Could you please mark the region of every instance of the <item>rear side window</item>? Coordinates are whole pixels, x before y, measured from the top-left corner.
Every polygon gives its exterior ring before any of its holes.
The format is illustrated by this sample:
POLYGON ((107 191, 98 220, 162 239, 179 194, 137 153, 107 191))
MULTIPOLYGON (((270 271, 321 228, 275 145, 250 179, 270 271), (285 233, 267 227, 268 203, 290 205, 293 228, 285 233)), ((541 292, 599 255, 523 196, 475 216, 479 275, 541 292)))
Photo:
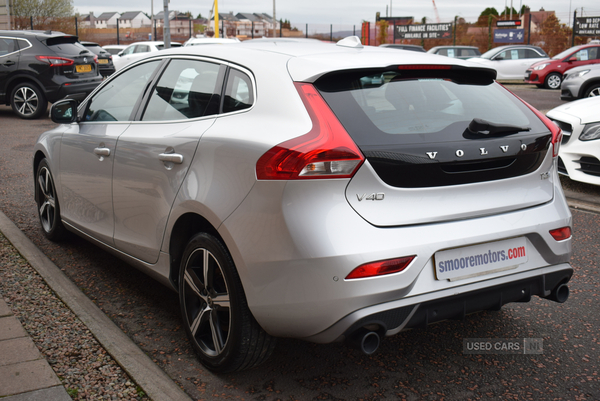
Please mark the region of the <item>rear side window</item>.
POLYGON ((18 49, 17 44, 17 40, 12 38, 0 38, 0 57, 16 52, 18 49))
POLYGON ((457 83, 449 79, 439 78, 412 77, 408 79, 396 71, 358 76, 352 73, 335 75, 330 78, 324 77, 316 83, 318 89, 346 129, 358 145, 377 145, 424 142, 428 136, 437 139, 460 136, 475 117, 494 123, 529 127, 535 132, 547 131, 544 125, 522 102, 496 83, 482 84, 457 83))
POLYGON ((243 110, 251 107, 254 101, 254 94, 251 79, 244 73, 235 69, 231 69, 228 75, 224 100, 223 105, 223 113, 243 110))

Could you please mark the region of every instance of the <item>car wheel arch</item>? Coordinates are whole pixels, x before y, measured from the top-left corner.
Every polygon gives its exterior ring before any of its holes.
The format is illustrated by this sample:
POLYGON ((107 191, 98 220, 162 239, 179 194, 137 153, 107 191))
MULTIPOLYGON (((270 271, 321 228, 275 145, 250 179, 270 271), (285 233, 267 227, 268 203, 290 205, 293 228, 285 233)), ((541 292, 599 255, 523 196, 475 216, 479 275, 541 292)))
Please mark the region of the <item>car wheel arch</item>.
POLYGON ((582 86, 580 90, 579 97, 580 98, 584 98, 589 96, 589 92, 593 89, 599 87, 600 87, 600 78, 587 82, 586 82, 585 86, 582 86))
MULTIPOLYGON (((35 154, 34 156, 33 165, 33 169, 32 174, 33 172, 34 181, 38 170, 39 165, 41 161, 48 158, 42 151, 38 150, 35 154)), ((34 197, 36 202, 38 201, 37 196, 37 191, 34 191, 34 197)))
POLYGON ((37 86, 41 89, 46 97, 46 93, 45 86, 39 80, 34 77, 29 75, 20 74, 10 78, 7 83, 6 88, 7 99, 10 103, 10 95, 16 86, 24 83, 28 83, 33 84, 37 86))
POLYGON ((170 231, 169 246, 170 264, 169 281, 176 290, 179 288, 179 272, 181 265, 181 260, 186 246, 191 238, 200 233, 207 233, 212 235, 224 243, 225 243, 215 227, 205 218, 199 214, 191 212, 187 212, 179 216, 170 231))

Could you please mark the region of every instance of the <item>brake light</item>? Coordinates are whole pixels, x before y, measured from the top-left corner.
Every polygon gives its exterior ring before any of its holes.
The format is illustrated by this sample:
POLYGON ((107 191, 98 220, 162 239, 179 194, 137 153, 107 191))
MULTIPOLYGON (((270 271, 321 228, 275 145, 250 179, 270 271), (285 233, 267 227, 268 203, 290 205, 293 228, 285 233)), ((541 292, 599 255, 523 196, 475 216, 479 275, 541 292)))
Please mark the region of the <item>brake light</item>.
POLYGON ((325 101, 312 84, 302 83, 295 83, 296 88, 313 124, 312 129, 306 134, 282 143, 272 148, 260 157, 256 165, 257 178, 261 180, 283 180, 333 178, 351 178, 364 161, 364 157, 342 125, 333 113, 325 101))
POLYGON ((447 70, 451 69, 452 65, 431 65, 428 64, 424 65, 400 65, 398 66, 398 70, 447 70))
POLYGON ((96 63, 97 65, 98 61, 98 55, 95 55, 94 58, 94 63, 96 63))
POLYGON ((565 240, 570 238, 572 234, 571 232, 571 228, 567 226, 568 227, 558 228, 560 229, 551 230, 550 233, 552 236, 556 241, 560 241, 565 240))
POLYGON ((72 59, 65 58, 53 56, 36 56, 36 59, 40 61, 48 63, 51 66, 69 66, 74 64, 74 60, 72 59))
POLYGON ((411 256, 374 262, 364 264, 352 270, 352 272, 346 276, 346 279, 352 279, 365 278, 379 276, 401 272, 415 259, 416 255, 411 256))

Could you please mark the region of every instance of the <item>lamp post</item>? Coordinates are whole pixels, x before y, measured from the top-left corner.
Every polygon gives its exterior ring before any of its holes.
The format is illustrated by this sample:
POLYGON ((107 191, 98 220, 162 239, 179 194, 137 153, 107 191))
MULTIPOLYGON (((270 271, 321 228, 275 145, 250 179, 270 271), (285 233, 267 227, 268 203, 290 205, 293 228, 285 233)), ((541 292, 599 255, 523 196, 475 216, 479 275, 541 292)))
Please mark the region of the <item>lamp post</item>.
POLYGON ((276 37, 276 27, 277 23, 276 22, 276 0, 273 0, 273 37, 276 37))

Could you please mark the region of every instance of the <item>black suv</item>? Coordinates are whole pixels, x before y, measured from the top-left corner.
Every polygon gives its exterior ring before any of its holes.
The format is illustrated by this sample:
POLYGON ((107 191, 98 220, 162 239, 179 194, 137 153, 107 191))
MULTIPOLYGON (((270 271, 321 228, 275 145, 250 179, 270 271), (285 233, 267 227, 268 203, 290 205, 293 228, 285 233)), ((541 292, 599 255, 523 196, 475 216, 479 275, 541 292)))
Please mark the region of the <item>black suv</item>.
POLYGON ((79 43, 77 37, 59 32, 44 31, 16 31, 0 30, 0 102, 9 105, 19 117, 26 119, 37 119, 47 110, 47 102, 53 102, 65 98, 83 100, 103 79, 99 74, 96 55, 79 43))

